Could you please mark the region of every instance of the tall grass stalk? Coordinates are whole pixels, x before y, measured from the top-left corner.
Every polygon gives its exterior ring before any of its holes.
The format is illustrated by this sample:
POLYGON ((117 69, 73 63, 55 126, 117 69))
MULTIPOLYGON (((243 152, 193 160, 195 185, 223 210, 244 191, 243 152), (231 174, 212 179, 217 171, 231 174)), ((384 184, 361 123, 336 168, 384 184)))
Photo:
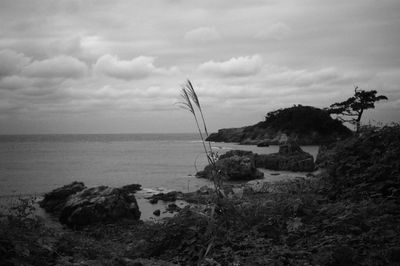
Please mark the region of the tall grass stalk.
POLYGON ((225 196, 221 188, 221 178, 216 167, 216 156, 213 151, 209 141, 207 146, 206 141, 203 134, 202 129, 203 127, 206 138, 209 136, 208 131, 203 112, 199 99, 195 90, 190 80, 186 80, 188 81, 181 87, 181 97, 184 101, 178 103, 180 107, 188 111, 193 115, 202 143, 205 153, 207 157, 208 163, 212 166, 213 170, 212 178, 215 190, 218 197, 225 196), (198 113, 200 114, 202 124, 202 128, 200 125, 197 113, 198 113), (194 107, 197 107, 197 112, 195 108, 194 107))
MULTIPOLYGON (((206 145, 206 140, 209 136, 208 131, 200 101, 194 88, 190 80, 187 80, 185 84, 181 88, 181 96, 183 101, 178 103, 180 107, 188 111, 193 115, 204 150, 206 156, 209 164, 212 166, 212 180, 214 185, 214 189, 217 197, 217 205, 220 201, 220 198, 225 197, 222 188, 222 179, 216 165, 217 156, 214 153, 211 144, 208 140, 208 145, 206 145), (202 126, 200 126, 198 116, 198 112, 201 118, 202 126), (205 138, 203 134, 202 129, 204 130, 205 138)), ((207 228, 206 235, 210 236, 210 238, 206 248, 198 258, 197 265, 202 265, 206 257, 214 244, 214 238, 216 227, 214 218, 215 206, 213 206, 211 210, 210 218, 207 228)))
MULTIPOLYGON (((205 133, 207 138, 209 137, 209 133, 208 132, 207 127, 204 116, 199 99, 195 90, 190 80, 187 80, 187 83, 185 84, 185 88, 187 91, 191 99, 196 105, 200 113, 204 128, 205 133)), ((212 153, 212 149, 210 141, 208 141, 209 148, 212 153)))
POLYGON ((182 88, 181 91, 181 97, 182 97, 184 101, 178 103, 180 107, 184 109, 189 111, 193 115, 200 137, 202 141, 203 147, 206 154, 208 154, 207 148, 205 144, 205 140, 203 136, 195 110, 191 101, 188 93, 185 88, 182 88))

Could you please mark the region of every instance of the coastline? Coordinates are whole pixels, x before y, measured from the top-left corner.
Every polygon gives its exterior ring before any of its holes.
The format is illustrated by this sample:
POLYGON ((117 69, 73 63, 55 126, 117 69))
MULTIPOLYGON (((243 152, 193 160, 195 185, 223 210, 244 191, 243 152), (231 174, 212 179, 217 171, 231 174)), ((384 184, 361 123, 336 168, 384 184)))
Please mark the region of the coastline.
POLYGON ((44 259, 52 264, 69 266, 78 263, 82 265, 150 265, 192 265, 198 263, 205 265, 232 264, 243 265, 369 265, 384 262, 388 265, 398 265, 400 256, 400 212, 398 208, 400 201, 397 157, 400 145, 398 137, 400 127, 393 126, 370 131, 338 143, 322 151, 320 170, 304 177, 294 177, 288 173, 286 181, 268 182, 273 178, 283 179, 285 173, 271 172, 265 180, 257 180, 244 183, 226 183, 223 187, 226 197, 220 198, 213 188, 203 188, 194 192, 157 194, 157 200, 168 207, 175 206, 176 215, 156 221, 143 221, 132 219, 123 219, 113 222, 99 222, 76 230, 72 228, 65 229, 49 228, 41 221, 23 216, 14 216, 0 220, 8 230, 2 232, 7 242, 1 242, 3 249, 12 250, 21 259, 40 261, 44 259), (23 249, 14 249, 13 242, 17 240, 23 245, 23 249), (180 199, 191 203, 186 206, 178 207, 180 199), (29 256, 24 255, 24 250, 29 250, 29 256))

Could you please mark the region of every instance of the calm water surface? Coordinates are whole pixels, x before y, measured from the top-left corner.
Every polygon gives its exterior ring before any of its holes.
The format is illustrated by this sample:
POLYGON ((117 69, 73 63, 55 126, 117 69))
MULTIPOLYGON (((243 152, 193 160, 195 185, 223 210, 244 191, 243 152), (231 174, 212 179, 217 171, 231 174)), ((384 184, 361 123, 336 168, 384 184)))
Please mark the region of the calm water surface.
MULTIPOLYGON (((146 188, 160 188, 185 191, 194 190, 208 183, 208 181, 195 178, 196 169, 201 170, 206 164, 206 159, 202 152, 202 146, 196 134, 94 134, 92 135, 35 135, 13 136, 0 136, 0 196, 43 193, 76 180, 84 182, 87 186, 108 185, 116 187, 137 182, 146 188)), ((272 146, 265 148, 227 143, 213 143, 213 148, 221 154, 231 149, 251 150, 258 153, 269 153, 278 151, 278 146, 272 146)), ((315 156, 318 149, 315 145, 302 148, 315 156)))

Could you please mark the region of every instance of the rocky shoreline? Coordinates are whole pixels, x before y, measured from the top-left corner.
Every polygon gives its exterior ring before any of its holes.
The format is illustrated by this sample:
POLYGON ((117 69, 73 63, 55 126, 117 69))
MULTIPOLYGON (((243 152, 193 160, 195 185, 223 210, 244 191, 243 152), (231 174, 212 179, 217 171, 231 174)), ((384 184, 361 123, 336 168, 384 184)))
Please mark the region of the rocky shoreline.
MULTIPOLYGON (((170 218, 162 219, 158 222, 143 222, 132 216, 115 220, 107 219, 72 230, 53 231, 24 212, 30 205, 20 205, 15 214, 1 219, 0 257, 7 262, 16 261, 21 264, 30 265, 225 265, 400 265, 400 212, 398 207, 400 203, 400 184, 398 179, 400 168, 397 160, 400 155, 400 126, 393 126, 380 129, 372 129, 352 138, 335 144, 321 150, 317 160, 320 170, 310 175, 279 182, 264 182, 260 179, 223 186, 226 198, 219 198, 212 188, 204 188, 192 193, 173 192, 156 195, 147 200, 166 202, 177 214, 170 218), (175 203, 184 199, 189 205, 180 207, 175 203)), ((97 204, 98 200, 90 199, 97 204)))

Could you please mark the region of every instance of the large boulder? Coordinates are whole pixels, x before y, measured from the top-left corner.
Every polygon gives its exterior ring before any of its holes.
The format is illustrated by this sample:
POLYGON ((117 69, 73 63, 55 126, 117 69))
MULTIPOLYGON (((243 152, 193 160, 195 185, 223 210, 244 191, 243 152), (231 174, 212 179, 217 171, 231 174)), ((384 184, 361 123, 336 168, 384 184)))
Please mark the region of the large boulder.
POLYGON ((100 222, 114 222, 124 218, 140 219, 140 211, 135 196, 129 193, 120 188, 113 188, 105 186, 100 186, 98 187, 89 188, 70 196, 60 214, 60 222, 72 227, 79 227, 100 222))
POLYGON ((75 181, 72 183, 56 189, 44 195, 44 199, 39 203, 40 206, 48 212, 60 212, 67 200, 69 196, 70 196, 85 189, 86 187, 83 182, 79 182, 75 181))
POLYGON ((119 188, 115 188, 104 186, 90 188, 86 188, 82 182, 75 182, 46 194, 44 198, 39 205, 49 212, 58 215, 60 222, 74 228, 77 228, 91 224, 102 222, 114 222, 124 218, 135 219, 139 219, 141 214, 135 197, 133 193, 140 189, 140 185, 130 185, 119 188))
POLYGON ((303 151, 295 142, 290 142, 285 144, 280 145, 279 152, 277 153, 257 155, 255 159, 257 167, 274 170, 300 171, 306 172, 309 171, 313 171, 315 167, 314 160, 312 155, 303 151))
MULTIPOLYGON (((220 157, 220 158, 215 165, 216 169, 221 175, 224 179, 229 180, 251 180, 261 178, 263 177, 263 173, 258 170, 255 166, 255 154, 251 152, 245 151, 233 150, 235 151, 230 151, 220 157)), ((214 167, 211 165, 209 165, 204 168, 206 169, 196 174, 200 177, 212 179, 215 171, 214 167)))

